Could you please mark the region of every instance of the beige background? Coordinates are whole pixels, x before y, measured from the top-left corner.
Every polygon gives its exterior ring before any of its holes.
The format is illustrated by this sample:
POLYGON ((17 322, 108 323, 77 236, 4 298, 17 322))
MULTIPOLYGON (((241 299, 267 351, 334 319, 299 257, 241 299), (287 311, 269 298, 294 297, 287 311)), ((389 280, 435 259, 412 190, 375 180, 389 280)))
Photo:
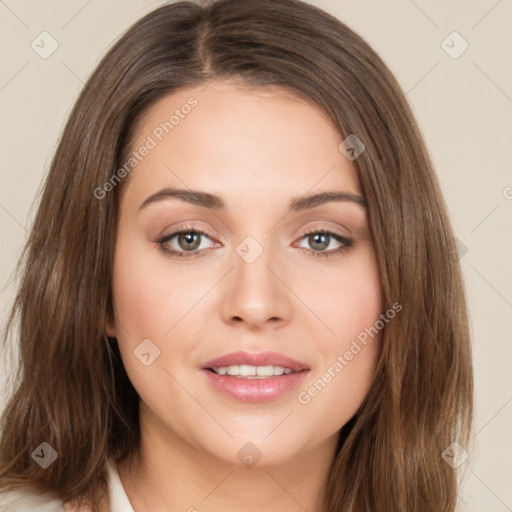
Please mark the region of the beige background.
MULTIPOLYGON (((467 249, 462 261, 467 283, 472 324, 476 387, 476 419, 474 443, 465 466, 467 477, 462 487, 464 501, 463 511, 505 512, 512 510, 512 441, 512 380, 511 363, 512 264, 512 69, 511 48, 512 0, 447 1, 405 0, 382 1, 374 0, 316 0, 310 2, 332 13, 358 32, 374 47, 398 78, 414 110, 437 169, 458 238, 467 249), (456 58, 449 56, 440 44, 455 30, 470 44, 466 51, 456 58)), ((0 233, 0 320, 3 327, 15 290, 12 273, 32 218, 31 204, 47 170, 57 141, 71 107, 84 82, 112 42, 137 19, 164 2, 136 0, 57 0, 42 2, 23 0, 0 0, 0 44, 3 52, 0 84, 1 132, 0 233), (58 49, 44 60, 30 46, 44 30, 58 42, 58 49)), ((463 42, 452 37, 445 42, 458 52, 463 42)), ((0 368, 0 387, 4 383, 5 371, 0 368)))

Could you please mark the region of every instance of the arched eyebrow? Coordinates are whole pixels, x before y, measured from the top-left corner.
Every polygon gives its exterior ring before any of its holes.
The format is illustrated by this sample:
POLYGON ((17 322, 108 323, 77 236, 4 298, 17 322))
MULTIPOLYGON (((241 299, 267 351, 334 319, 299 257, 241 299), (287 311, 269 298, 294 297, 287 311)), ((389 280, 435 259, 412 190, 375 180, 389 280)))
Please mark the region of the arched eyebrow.
POLYGON ((290 201, 289 208, 290 211, 297 212, 309 209, 331 202, 352 202, 364 208, 367 208, 366 200, 361 196, 346 192, 333 191, 319 193, 303 196, 299 198, 295 198, 290 201))
MULTIPOLYGON (((149 196, 139 207, 139 211, 151 204, 174 198, 202 207, 217 211, 225 209, 226 205, 221 197, 207 192, 195 190, 187 189, 165 188, 149 196)), ((328 191, 295 198, 291 200, 288 207, 289 211, 298 212, 314 208, 330 202, 350 202, 367 209, 366 200, 361 196, 347 192, 337 191, 328 191)))

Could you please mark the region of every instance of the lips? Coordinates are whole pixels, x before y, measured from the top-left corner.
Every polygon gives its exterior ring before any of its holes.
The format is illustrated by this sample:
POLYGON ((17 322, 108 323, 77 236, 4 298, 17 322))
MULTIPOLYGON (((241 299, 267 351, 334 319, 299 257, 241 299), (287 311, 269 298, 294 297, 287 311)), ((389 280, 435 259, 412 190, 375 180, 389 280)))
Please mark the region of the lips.
POLYGON ((211 388, 228 398, 244 402, 263 402, 275 400, 296 388, 306 377, 311 370, 305 363, 275 352, 254 353, 242 352, 235 352, 209 361, 203 365, 202 372, 211 388), (258 370, 258 376, 247 375, 256 369, 258 370))

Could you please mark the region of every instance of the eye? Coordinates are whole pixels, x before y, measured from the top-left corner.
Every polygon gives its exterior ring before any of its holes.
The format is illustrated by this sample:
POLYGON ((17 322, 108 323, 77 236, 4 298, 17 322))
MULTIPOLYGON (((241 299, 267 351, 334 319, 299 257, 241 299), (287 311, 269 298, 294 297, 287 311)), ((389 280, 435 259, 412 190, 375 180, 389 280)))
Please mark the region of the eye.
POLYGON ((330 230, 317 229, 311 229, 306 231, 305 235, 302 236, 300 240, 305 239, 312 249, 308 249, 301 246, 300 247, 315 256, 323 257, 327 257, 347 251, 352 247, 354 243, 352 239, 350 239, 330 230), (324 251, 335 242, 341 245, 340 246, 329 251, 324 251))
POLYGON ((177 229, 172 233, 163 237, 159 240, 157 242, 161 249, 172 256, 183 257, 194 257, 202 253, 199 252, 208 247, 201 247, 201 238, 203 237, 210 238, 206 232, 199 229, 186 226, 177 229), (172 244, 173 239, 175 239, 175 245, 172 244))

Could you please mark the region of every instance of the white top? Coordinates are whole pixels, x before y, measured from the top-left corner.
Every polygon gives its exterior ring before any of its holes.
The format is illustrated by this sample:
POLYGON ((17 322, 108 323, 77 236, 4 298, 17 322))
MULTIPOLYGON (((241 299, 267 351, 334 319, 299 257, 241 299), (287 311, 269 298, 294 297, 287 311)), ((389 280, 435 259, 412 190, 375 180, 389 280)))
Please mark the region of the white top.
POLYGON ((113 463, 109 465, 108 471, 109 477, 109 488, 110 508, 110 512, 135 512, 129 500, 123 487, 117 470, 113 463))
MULTIPOLYGON (((51 499, 34 494, 21 491, 0 492, 0 512, 66 512, 62 500, 51 499)), ((108 481, 110 505, 110 512, 135 512, 129 501, 120 479, 118 472, 114 464, 110 463, 108 466, 108 481)))

